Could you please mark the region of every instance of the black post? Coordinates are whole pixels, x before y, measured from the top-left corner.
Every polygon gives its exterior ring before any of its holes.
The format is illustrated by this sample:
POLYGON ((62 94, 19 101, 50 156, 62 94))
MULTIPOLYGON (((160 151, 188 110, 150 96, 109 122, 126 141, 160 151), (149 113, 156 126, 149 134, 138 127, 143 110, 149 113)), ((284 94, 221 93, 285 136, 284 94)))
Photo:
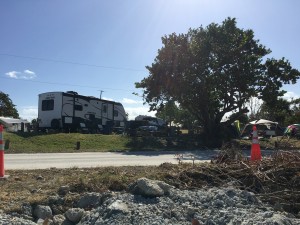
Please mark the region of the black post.
POLYGON ((5 142, 4 146, 4 150, 8 150, 10 145, 10 140, 8 139, 9 140, 5 140, 5 141, 4 144, 5 142))
POLYGON ((79 140, 76 144, 76 150, 79 150, 80 148, 80 144, 79 140))

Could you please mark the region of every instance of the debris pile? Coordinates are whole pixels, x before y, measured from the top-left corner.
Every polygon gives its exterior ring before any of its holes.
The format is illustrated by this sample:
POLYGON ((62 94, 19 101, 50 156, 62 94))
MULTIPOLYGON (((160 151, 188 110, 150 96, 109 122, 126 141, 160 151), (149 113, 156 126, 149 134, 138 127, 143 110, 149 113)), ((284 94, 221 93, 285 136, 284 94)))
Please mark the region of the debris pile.
POLYGON ((260 161, 251 161, 246 158, 242 158, 239 150, 236 151, 231 148, 230 149, 222 151, 219 156, 212 160, 213 164, 204 164, 198 167, 188 168, 179 172, 170 170, 170 174, 166 177, 168 183, 172 184, 180 188, 199 188, 207 186, 216 186, 221 187, 229 183, 240 189, 250 191, 254 193, 264 201, 281 208, 291 213, 298 214, 300 210, 300 152, 296 151, 274 151, 273 155, 260 161))

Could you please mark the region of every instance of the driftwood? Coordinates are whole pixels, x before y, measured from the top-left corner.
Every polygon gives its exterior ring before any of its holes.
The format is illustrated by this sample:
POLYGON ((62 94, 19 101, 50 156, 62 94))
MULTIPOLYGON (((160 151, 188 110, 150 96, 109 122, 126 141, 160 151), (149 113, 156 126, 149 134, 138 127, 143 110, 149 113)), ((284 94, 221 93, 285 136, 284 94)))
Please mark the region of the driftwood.
POLYGON ((250 161, 249 159, 243 158, 238 149, 235 153, 234 149, 230 149, 229 151, 221 151, 219 156, 212 160, 212 163, 208 164, 197 164, 192 167, 183 167, 181 171, 173 174, 171 173, 165 178, 178 187, 187 188, 196 188, 208 186, 223 186, 229 184, 241 189, 253 192, 263 201, 271 204, 281 209, 297 215, 300 210, 300 152, 296 151, 292 152, 288 151, 274 151, 274 154, 270 157, 264 158, 260 161, 250 161))

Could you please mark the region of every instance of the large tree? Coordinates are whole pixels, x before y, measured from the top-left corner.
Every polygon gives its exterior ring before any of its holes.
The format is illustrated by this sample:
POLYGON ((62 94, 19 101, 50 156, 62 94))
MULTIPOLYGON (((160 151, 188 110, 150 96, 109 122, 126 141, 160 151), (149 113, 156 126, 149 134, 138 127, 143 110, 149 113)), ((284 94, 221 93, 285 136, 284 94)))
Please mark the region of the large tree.
POLYGON ((241 115, 248 110, 242 106, 252 97, 256 96, 261 98, 265 101, 271 102, 279 96, 283 95, 284 91, 281 90, 282 84, 295 83, 300 74, 298 70, 292 68, 289 62, 283 58, 279 60, 273 59, 266 59, 266 57, 271 51, 259 43, 259 40, 254 39, 254 32, 251 30, 244 30, 237 27, 235 18, 227 18, 220 25, 213 23, 204 28, 190 29, 187 34, 172 34, 162 37, 162 43, 163 45, 151 66, 146 67, 149 72, 149 76, 136 83, 136 88, 142 88, 144 101, 150 105, 150 110, 156 110, 167 102, 171 100, 178 103, 181 107, 186 109, 191 113, 203 124, 206 134, 209 139, 219 135, 220 125, 222 119, 225 114, 232 111, 238 111, 241 115))
POLYGON ((15 106, 12 101, 9 97, 9 95, 4 93, 0 91, 0 116, 8 117, 19 118, 19 116, 18 112, 15 107, 15 106))

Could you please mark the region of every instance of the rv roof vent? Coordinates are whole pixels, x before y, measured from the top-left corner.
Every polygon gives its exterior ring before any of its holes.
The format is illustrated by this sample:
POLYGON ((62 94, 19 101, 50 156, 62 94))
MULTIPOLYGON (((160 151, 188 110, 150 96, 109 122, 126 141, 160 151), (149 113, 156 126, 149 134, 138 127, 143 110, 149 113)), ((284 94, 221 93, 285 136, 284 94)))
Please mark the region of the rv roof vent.
POLYGON ((78 93, 74 91, 67 91, 68 94, 78 95, 78 93))

